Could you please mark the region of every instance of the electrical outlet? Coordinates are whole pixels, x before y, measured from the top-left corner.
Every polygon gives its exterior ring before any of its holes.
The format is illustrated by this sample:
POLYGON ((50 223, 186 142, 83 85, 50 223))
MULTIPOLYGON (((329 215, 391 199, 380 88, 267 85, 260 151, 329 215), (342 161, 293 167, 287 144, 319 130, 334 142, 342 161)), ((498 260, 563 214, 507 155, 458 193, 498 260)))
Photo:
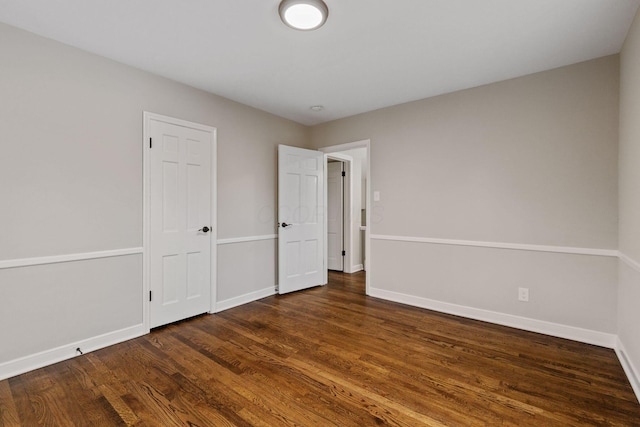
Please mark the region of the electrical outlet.
POLYGON ((529 289, 527 288, 519 288, 518 291, 518 300, 524 302, 528 302, 529 300, 529 289))

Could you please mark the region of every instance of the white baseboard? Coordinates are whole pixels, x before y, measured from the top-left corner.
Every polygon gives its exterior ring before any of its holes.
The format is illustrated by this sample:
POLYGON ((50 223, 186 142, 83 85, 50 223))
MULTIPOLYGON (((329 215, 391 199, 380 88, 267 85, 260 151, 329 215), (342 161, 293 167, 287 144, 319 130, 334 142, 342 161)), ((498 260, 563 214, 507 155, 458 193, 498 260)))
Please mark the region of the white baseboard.
POLYGON ((617 336, 613 334, 590 330, 528 318, 481 309, 423 298, 381 289, 371 288, 369 292, 370 296, 440 312, 492 323, 529 331, 591 344, 614 349, 616 348, 617 336))
POLYGON ((353 265, 351 268, 351 273, 355 273, 363 270, 364 268, 363 264, 359 264, 357 265, 353 265))
POLYGON ((239 306, 245 304, 270 296, 275 295, 275 286, 266 288, 246 294, 240 296, 217 302, 215 312, 219 312, 239 306))
POLYGON ((639 402, 640 402, 640 372, 637 367, 634 366, 631 360, 627 357, 627 353, 624 345, 618 336, 617 340, 616 353, 619 359, 627 377, 639 402))
POLYGON ((134 338, 141 336, 147 333, 143 324, 140 324, 76 342, 9 361, 0 363, 0 380, 5 379, 68 359, 72 358, 80 354, 75 349, 80 348, 83 353, 87 353, 134 338))
POLYGON ((363 265, 361 264, 357 264, 359 265, 352 265, 351 267, 345 266, 343 272, 348 274, 352 274, 363 270, 363 265))

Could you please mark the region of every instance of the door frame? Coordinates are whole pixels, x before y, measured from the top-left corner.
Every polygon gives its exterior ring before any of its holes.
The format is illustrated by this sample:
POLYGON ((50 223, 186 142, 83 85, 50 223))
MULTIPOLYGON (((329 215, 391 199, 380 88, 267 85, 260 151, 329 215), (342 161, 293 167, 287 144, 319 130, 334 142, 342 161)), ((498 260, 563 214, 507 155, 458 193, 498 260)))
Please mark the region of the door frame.
MULTIPOLYGON (((343 249, 346 253, 343 259, 343 272, 348 273, 352 273, 353 260, 352 256, 353 252, 352 231, 352 216, 353 208, 352 193, 353 189, 352 170, 353 157, 339 153, 325 153, 325 164, 327 164, 329 159, 336 160, 344 164, 345 178, 343 185, 343 210, 342 214, 343 228, 343 249), (345 228, 348 228, 348 232, 346 232, 345 228)), ((325 233, 325 258, 328 262, 328 242, 327 233, 325 233)), ((328 211, 328 188, 325 192, 325 205, 328 211)), ((325 215, 325 229, 328 233, 328 215, 325 215)), ((325 177, 325 188, 327 188, 328 172, 325 177)), ((327 281, 328 277, 325 277, 325 282, 327 281)))
POLYGON ((150 264, 149 260, 150 242, 150 172, 149 159, 150 155, 149 132, 149 120, 153 119, 166 122, 171 124, 200 130, 211 133, 212 137, 211 154, 211 215, 210 222, 212 230, 210 239, 211 245, 210 275, 211 297, 209 313, 215 313, 217 298, 217 128, 210 126, 149 112, 143 110, 143 137, 142 141, 143 153, 143 267, 142 282, 143 326, 146 333, 150 333, 150 302, 148 297, 150 289, 150 264))
MULTIPOLYGON (((366 217, 365 242, 364 267, 366 272, 365 281, 366 281, 365 290, 366 294, 370 295, 370 286, 373 272, 371 266, 372 266, 371 247, 371 207, 372 203, 371 196, 371 154, 370 139, 320 148, 318 149, 326 154, 341 152, 358 148, 367 148, 366 163, 367 166, 365 192, 366 190, 366 217)), ((325 219, 327 216, 327 208, 325 202, 325 219)), ((325 236, 327 234, 325 225, 325 236)), ((325 167, 326 165, 326 155, 325 157, 325 167)))

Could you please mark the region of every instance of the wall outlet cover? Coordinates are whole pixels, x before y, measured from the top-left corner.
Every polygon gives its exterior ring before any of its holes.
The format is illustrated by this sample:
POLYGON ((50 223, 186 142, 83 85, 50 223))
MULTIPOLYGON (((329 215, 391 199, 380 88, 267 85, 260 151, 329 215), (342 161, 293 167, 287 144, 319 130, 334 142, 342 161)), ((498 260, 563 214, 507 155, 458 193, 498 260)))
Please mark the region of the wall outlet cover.
POLYGON ((528 302, 529 300, 529 289, 527 288, 519 288, 518 291, 518 300, 524 302, 528 302))

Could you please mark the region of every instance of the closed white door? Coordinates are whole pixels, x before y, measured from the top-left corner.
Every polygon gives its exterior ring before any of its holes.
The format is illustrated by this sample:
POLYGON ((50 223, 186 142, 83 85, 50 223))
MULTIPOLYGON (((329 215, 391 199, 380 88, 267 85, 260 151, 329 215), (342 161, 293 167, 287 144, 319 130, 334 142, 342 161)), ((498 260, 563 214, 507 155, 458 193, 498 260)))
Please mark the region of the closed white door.
POLYGON ((324 251, 324 155, 316 151, 280 145, 278 152, 278 213, 279 229, 278 249, 279 262, 278 275, 279 281, 278 292, 282 294, 324 284, 324 251))
POLYGON ((344 247, 343 229, 344 229, 343 223, 344 213, 343 214, 344 198, 343 192, 344 186, 344 163, 337 161, 327 163, 327 253, 328 255, 327 262, 329 270, 344 271, 344 257, 343 253, 344 247))
POLYGON ((175 120, 147 115, 146 120, 149 149, 149 264, 150 298, 149 315, 150 327, 155 327, 211 311, 212 243, 213 234, 212 213, 212 152, 215 134, 214 129, 175 120))

